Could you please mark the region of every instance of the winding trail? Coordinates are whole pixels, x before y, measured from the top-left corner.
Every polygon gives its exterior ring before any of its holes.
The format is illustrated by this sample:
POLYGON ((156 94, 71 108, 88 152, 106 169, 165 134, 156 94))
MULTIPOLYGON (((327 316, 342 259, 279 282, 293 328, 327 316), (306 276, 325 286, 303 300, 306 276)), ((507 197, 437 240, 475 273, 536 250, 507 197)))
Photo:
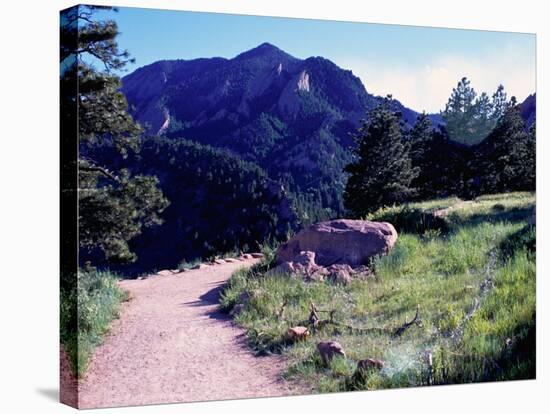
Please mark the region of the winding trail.
POLYGON ((277 356, 255 357, 246 345, 243 330, 235 325, 230 318, 218 310, 218 296, 223 285, 238 268, 251 266, 259 260, 250 258, 241 261, 225 262, 194 270, 161 276, 157 275, 141 280, 125 280, 120 282, 121 287, 130 292, 132 299, 122 305, 120 319, 113 322, 111 332, 102 345, 96 349, 84 378, 79 382, 79 408, 106 407, 134 405, 290 395, 300 392, 296 385, 292 387, 282 379, 281 373, 284 368, 284 360, 277 356))

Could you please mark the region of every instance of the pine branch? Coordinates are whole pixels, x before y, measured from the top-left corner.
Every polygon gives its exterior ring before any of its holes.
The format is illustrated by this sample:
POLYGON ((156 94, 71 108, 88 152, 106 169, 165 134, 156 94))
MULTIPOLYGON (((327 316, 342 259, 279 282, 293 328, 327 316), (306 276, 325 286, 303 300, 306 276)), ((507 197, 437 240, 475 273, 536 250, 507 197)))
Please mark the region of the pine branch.
POLYGON ((120 182, 120 179, 115 175, 106 169, 102 167, 94 165, 90 166, 82 166, 82 165, 78 167, 80 171, 93 172, 98 172, 109 178, 114 181, 119 182, 120 182))

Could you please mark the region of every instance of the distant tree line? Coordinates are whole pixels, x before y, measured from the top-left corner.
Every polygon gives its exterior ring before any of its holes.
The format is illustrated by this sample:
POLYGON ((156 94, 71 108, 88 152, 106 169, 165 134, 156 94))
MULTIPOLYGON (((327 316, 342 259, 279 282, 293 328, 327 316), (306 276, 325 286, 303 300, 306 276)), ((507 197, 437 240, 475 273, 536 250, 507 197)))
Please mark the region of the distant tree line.
POLYGON ((499 87, 491 99, 485 94, 478 96, 464 77, 455 88, 442 115, 446 125, 435 129, 426 114, 421 114, 412 128, 406 129, 399 113, 390 109, 391 95, 369 113, 368 120, 363 122, 355 136, 354 160, 344 168, 349 175, 344 195, 345 206, 355 216, 363 216, 381 207, 409 201, 452 196, 472 198, 482 194, 523 190, 535 191, 535 168, 536 130, 535 123, 528 129, 521 115, 521 110, 514 97, 508 101, 503 86, 499 87))

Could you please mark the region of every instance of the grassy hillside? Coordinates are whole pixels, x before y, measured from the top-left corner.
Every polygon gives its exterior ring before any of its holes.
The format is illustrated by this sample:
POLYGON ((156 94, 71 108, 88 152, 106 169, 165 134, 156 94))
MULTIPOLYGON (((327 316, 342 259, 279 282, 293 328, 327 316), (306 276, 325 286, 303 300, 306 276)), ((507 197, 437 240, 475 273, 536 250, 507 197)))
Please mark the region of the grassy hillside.
POLYGON ((265 262, 250 270, 236 273, 221 296, 222 307, 229 310, 245 297, 243 310, 236 316, 236 322, 246 328, 250 344, 259 352, 280 352, 289 358, 288 378, 307 382, 320 392, 528 378, 535 377, 535 227, 529 223, 536 197, 528 192, 479 197, 468 203, 454 198, 383 209, 371 215, 371 220, 386 220, 395 224, 399 232, 399 239, 391 254, 372 261, 374 276, 365 280, 355 280, 346 286, 323 282, 306 282, 296 279, 265 275, 273 260, 273 252, 269 250, 265 262), (320 312, 321 318, 329 318, 328 311, 335 310, 333 322, 315 330, 307 341, 292 343, 285 341, 284 334, 289 327, 306 323, 312 301, 320 312), (319 340, 337 340, 344 348, 348 357, 335 359, 326 367, 315 350, 319 340), (386 362, 384 369, 355 375, 356 362, 365 358, 379 358, 386 362), (397 329, 413 319, 417 309, 419 321, 398 334, 397 329), (283 317, 278 315, 285 302, 283 317))

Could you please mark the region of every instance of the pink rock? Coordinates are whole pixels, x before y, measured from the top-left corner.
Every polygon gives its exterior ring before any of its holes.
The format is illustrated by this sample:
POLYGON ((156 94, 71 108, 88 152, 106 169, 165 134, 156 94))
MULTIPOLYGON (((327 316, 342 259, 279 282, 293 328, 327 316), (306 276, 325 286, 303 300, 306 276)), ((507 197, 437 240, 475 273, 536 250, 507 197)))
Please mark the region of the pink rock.
POLYGON ((288 340, 297 340, 306 339, 310 334, 309 330, 305 327, 301 326, 295 326, 297 327, 292 327, 288 329, 286 335, 288 340))
POLYGON ((397 233, 395 229, 390 223, 361 220, 338 219, 314 224, 300 232, 285 244, 281 245, 277 251, 276 260, 278 264, 285 262, 293 262, 304 259, 300 258, 304 251, 314 253, 314 262, 320 266, 329 266, 333 264, 347 264, 353 267, 367 264, 370 258, 377 255, 387 254, 393 247, 397 239, 397 233))
POLYGON ((352 276, 357 272, 347 264, 335 264, 328 267, 327 270, 329 274, 329 278, 335 282, 344 284, 348 283, 352 280, 352 276))
POLYGON ((358 361, 357 366, 357 370, 371 370, 369 369, 381 370, 384 366, 384 362, 378 359, 372 358, 367 358, 362 360, 358 361))
POLYGON ((295 259, 295 261, 291 262, 284 262, 286 263, 290 263, 295 272, 300 273, 307 280, 316 280, 323 281, 324 279, 329 273, 327 269, 323 267, 318 265, 315 260, 315 253, 310 251, 302 251, 295 259))
POLYGON ((293 274, 297 271, 294 268, 294 267, 292 262, 284 262, 272 269, 269 273, 272 274, 293 274))
POLYGON ((324 363, 326 364, 336 355, 340 355, 346 357, 345 352, 343 348, 338 342, 334 341, 322 341, 318 343, 317 348, 324 363))
POLYGON ((296 256, 292 262, 292 265, 295 271, 301 272, 306 275, 308 275, 318 270, 319 266, 315 262, 315 253, 310 251, 303 251, 298 255, 296 256))
POLYGON ((325 268, 323 267, 317 266, 317 269, 306 276, 306 280, 324 281, 329 275, 329 271, 325 268))

